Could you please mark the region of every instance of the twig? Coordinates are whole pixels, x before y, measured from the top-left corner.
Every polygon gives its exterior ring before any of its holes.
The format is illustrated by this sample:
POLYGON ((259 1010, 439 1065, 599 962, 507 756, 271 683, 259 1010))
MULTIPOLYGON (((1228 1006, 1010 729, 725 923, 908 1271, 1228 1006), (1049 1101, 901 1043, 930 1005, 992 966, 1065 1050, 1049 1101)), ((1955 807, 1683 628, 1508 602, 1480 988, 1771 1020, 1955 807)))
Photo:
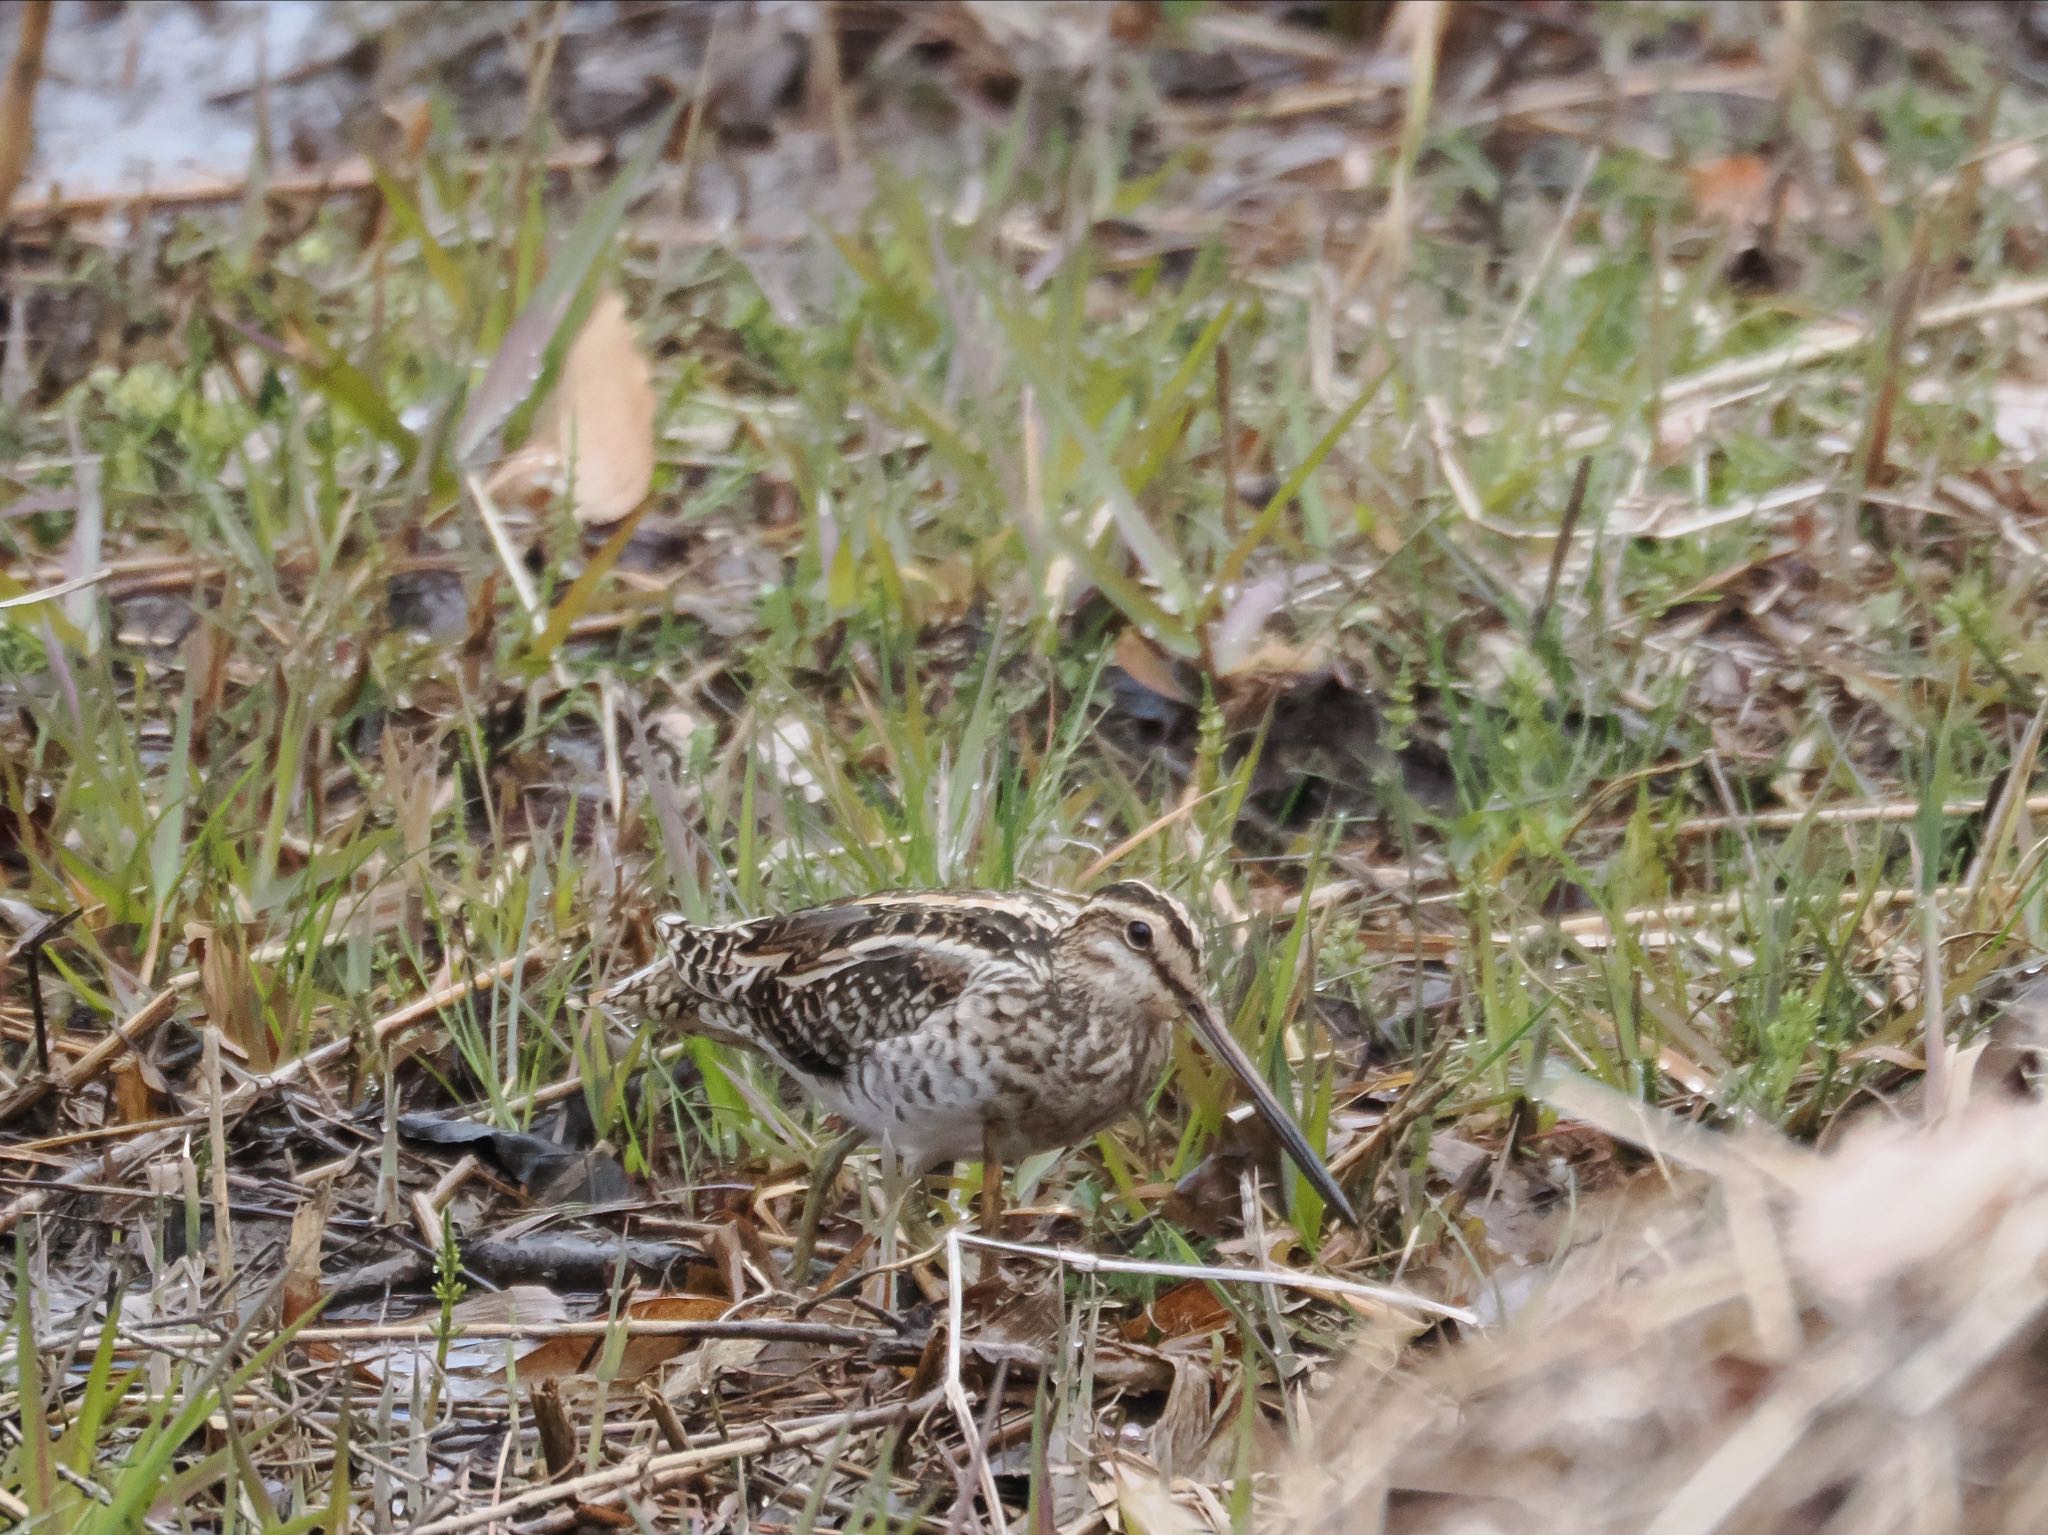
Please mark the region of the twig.
POLYGON ((536 635, 545 630, 547 619, 532 579, 511 540, 501 514, 480 477, 474 473, 467 473, 464 480, 510 584, 536 635))
MULTIPOLYGON (((482 480, 472 471, 462 477, 509 581, 536 637, 546 632, 549 620, 531 576, 514 545, 501 513, 482 480)), ((574 691, 574 684, 558 650, 550 656, 550 669, 558 685, 565 691, 574 691)))
POLYGON ((1223 482, 1223 518, 1226 535, 1234 543, 1241 535, 1239 507, 1237 447, 1232 394, 1232 371, 1228 346, 1219 342, 1215 356, 1215 390, 1219 420, 1223 482))
MULTIPOLYGON (((1673 381, 1662 392, 1662 405, 1668 409, 1673 403, 1769 380, 1799 368, 1833 359, 1855 350, 1869 339, 1875 327, 1867 324, 1843 323, 1815 326, 1804 338, 1766 353, 1739 358, 1673 381)), ((1987 293, 1920 309, 1910 322, 1913 335, 2048 303, 2048 280, 2035 279, 2005 284, 1987 293)))
POLYGON ((232 1290, 235 1255, 225 1122, 226 1093, 221 1060, 222 1030, 218 1024, 210 1021, 203 1034, 203 1079, 209 1114, 208 1128, 218 1282, 232 1290))
MULTIPOLYGON (((1538 921, 1493 936, 1497 942, 1516 944, 1553 936, 1564 936, 1585 947, 1603 948, 1614 941, 1618 930, 1626 928, 1652 928, 1637 934, 1639 942, 1698 925, 1704 919, 1742 916, 1752 908, 1776 911, 1797 903, 1804 898, 1785 895, 1768 897, 1761 901, 1740 894, 1710 900, 1639 907, 1621 913, 1618 923, 1599 913, 1556 921, 1538 921)), ((1842 911, 1854 910, 1866 904, 1873 912, 1914 905, 1921 893, 1913 887, 1892 887, 1864 893, 1853 889, 1842 891, 1838 905, 1842 911)), ((1933 894, 1954 893, 1953 887, 1933 894)))
MULTIPOLYGON (((523 955, 515 956, 440 989, 395 1010, 372 1025, 371 1034, 381 1044, 412 1026, 437 1015, 453 1004, 477 992, 486 990, 530 968, 549 962, 553 956, 546 948, 536 948, 523 955)), ((331 1045, 300 1059, 309 1061, 312 1055, 337 1050, 331 1045)))
POLYGON ((646 1491, 658 1490, 660 1485, 699 1468, 763 1453, 773 1449, 815 1443, 851 1430, 864 1429, 919 1416, 940 1404, 943 1392, 935 1390, 909 1402, 844 1412, 742 1437, 726 1439, 660 1455, 643 1453, 620 1465, 565 1481, 528 1489, 498 1502, 414 1527, 414 1535, 452 1535, 503 1522, 533 1509, 567 1500, 594 1502, 619 1494, 634 1483, 642 1483, 646 1491))
POLYGON ((1355 1168, 1366 1165, 1399 1140, 1414 1125, 1427 1116, 1460 1085, 1457 1075, 1439 1070, 1457 1037, 1454 1031, 1443 1031, 1412 1075, 1410 1087, 1388 1113, 1366 1133, 1329 1162, 1331 1176, 1346 1180, 1355 1168))
MULTIPOLYGON (((49 1073, 51 1060, 45 1007, 41 984, 41 957, 43 949, 82 915, 82 908, 73 908, 67 912, 49 917, 38 923, 11 948, 7 959, 22 958, 25 964, 27 986, 30 1000, 37 1069, 45 1074, 49 1073)), ((6 1114, 0 1110, 0 1121, 4 1121, 6 1114)))
MULTIPOLYGON (((466 1340, 620 1336, 805 1343, 839 1347, 862 1347, 894 1341, 894 1335, 880 1329, 774 1319, 695 1320, 626 1317, 577 1321, 552 1320, 456 1323, 453 1335, 466 1340)), ((436 1341, 443 1328, 437 1315, 398 1323, 337 1324, 303 1327, 293 1334, 293 1342, 337 1344, 436 1341)), ((146 1328, 124 1327, 122 1335, 135 1346, 162 1350, 218 1346, 218 1336, 189 1329, 157 1335, 146 1328)))
POLYGON ((850 1297, 877 1275, 908 1272, 927 1264, 944 1250, 944 1243, 937 1243, 885 1265, 878 1263, 854 1273, 851 1267, 873 1242, 872 1232, 864 1232, 827 1276, 824 1285, 815 1293, 799 1302, 794 1313, 799 1319, 827 1302, 850 1297))
POLYGON ((1580 457, 1569 497, 1561 518, 1541 595, 1530 621, 1531 641, 1540 641, 1555 600, 1566 556, 1584 509, 1592 462, 1591 455, 1580 457))
POLYGON ((59 582, 53 585, 0 600, 0 611, 31 606, 58 599, 93 586, 109 578, 115 572, 104 567, 87 574, 59 582))
POLYGON ((1617 1139, 1638 1146, 1659 1160, 1695 1170, 1720 1181, 1761 1179, 1779 1189, 1797 1192, 1800 1170, 1811 1163, 1812 1154, 1788 1141, 1759 1132, 1741 1138, 1723 1135, 1577 1073, 1554 1068, 1530 1086, 1530 1096, 1554 1107, 1563 1115, 1617 1139))
MULTIPOLYGON (((159 208, 233 202, 246 198, 249 187, 247 175, 202 177, 177 185, 154 189, 107 189, 67 194, 55 189, 11 210, 14 224, 105 215, 121 208, 140 205, 159 208)), ((263 191, 266 198, 322 198, 336 194, 369 191, 376 187, 374 167, 363 157, 351 156, 312 171, 273 177, 263 191)), ((611 151, 607 142, 588 138, 564 146, 549 156, 545 167, 552 172, 581 169, 600 164, 611 151)), ((457 173, 474 179, 495 172, 499 163, 481 155, 455 168, 457 173)))
POLYGON ((46 1159, 56 1150, 72 1146, 123 1140, 168 1129, 192 1129, 205 1122, 205 1113, 187 1113, 125 1123, 103 1125, 13 1144, 0 1145, 0 1159, 27 1161, 46 1159))
POLYGON ((637 1390, 643 1404, 672 1450, 685 1451, 690 1448, 689 1437, 673 1405, 654 1380, 643 1380, 637 1390))
MULTIPOLYGON (((1875 823, 1902 823, 1916 820, 1923 810, 1915 801, 1901 799, 1853 805, 1757 812, 1749 815, 1716 815, 1691 818, 1672 827, 1673 836, 1696 837, 1730 831, 1789 831, 1808 826, 1875 823)), ((1941 805, 1939 815, 1952 819, 1983 814, 1987 808, 1981 799, 1954 799, 1941 805)), ((2028 814, 2048 814, 2048 794, 2034 794, 2020 802, 2028 814)), ((2015 773, 2015 780, 2027 776, 2015 773)))
POLYGON ((1207 792, 1189 798, 1131 834, 1087 865, 1076 878, 1077 885, 1085 886, 1155 835, 1185 818, 1204 803, 1230 790, 1233 786, 1226 783, 1207 792))
MULTIPOLYGON (((977 1423, 965 1390, 962 1368, 964 1320, 964 1266, 961 1252, 962 1236, 956 1226, 947 1233, 948 1274, 947 1279, 948 1324, 943 1393, 965 1437, 973 1470, 996 1535, 1007 1535, 1007 1523, 977 1423)), ((1004 1250, 1009 1244, 990 1242, 976 1244, 991 1250, 1004 1250)))
POLYGON ((1132 1274, 1216 1282, 1242 1282, 1295 1290, 1327 1297, 1349 1297, 1408 1309, 1476 1326, 1477 1318, 1471 1311, 1396 1288, 1305 1273, 1276 1272, 1194 1264, 1177 1264, 1125 1258, 1108 1258, 1082 1249, 1043 1246, 962 1235, 949 1233, 949 1246, 954 1243, 1052 1261, 1080 1272, 1132 1274))
POLYGON ((1876 488, 1886 475, 1893 419, 1902 384, 1907 346, 1913 335, 1933 251, 1934 232, 1951 199, 1943 198, 1931 205, 1923 205, 1915 224, 1906 266, 1896 281, 1872 366, 1870 413, 1855 452, 1857 497, 1844 507, 1837 525, 1837 556, 1845 570, 1851 567, 1859 521, 1861 493, 1876 488))
POLYGON ((1452 498, 1467 521, 1491 531, 1495 529, 1459 456, 1451 434, 1448 412, 1442 400, 1432 395, 1423 400, 1429 432, 1429 439, 1441 473, 1452 498))
POLYGON ((42 71, 43 56, 54 0, 30 0, 16 12, 21 18, 15 53, 0 92, 0 226, 8 222, 8 210, 28 163, 33 135, 34 99, 42 71))
POLYGON ((964 1470, 955 1461, 954 1468, 956 1481, 959 1491, 948 1527, 948 1535, 964 1530, 970 1510, 967 1482, 967 1475, 979 1476, 988 1466, 989 1451, 995 1442, 1012 1361, 1005 1356, 998 1362, 994 1377, 985 1395, 983 1416, 966 1445, 968 1465, 964 1470))

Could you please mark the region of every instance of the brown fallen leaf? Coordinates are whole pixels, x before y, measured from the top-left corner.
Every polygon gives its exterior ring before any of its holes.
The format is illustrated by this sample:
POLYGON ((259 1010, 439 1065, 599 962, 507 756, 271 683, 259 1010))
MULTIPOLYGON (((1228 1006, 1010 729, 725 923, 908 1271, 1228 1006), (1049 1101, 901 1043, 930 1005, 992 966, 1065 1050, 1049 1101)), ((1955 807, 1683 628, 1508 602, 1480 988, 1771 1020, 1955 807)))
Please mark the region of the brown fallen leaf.
POLYGON ((155 1117, 155 1105, 150 1084, 145 1078, 140 1065, 131 1058, 118 1065, 111 1074, 114 1119, 117 1124, 134 1124, 155 1117))
POLYGON ((1173 663, 1160 649, 1134 629, 1126 629, 1119 635, 1114 647, 1113 657, 1116 665, 1147 691, 1178 704, 1191 705, 1196 701, 1176 675, 1173 663))
POLYGON ((1230 1323, 1231 1313, 1207 1282, 1187 1281, 1165 1292, 1139 1315, 1125 1322, 1119 1332, 1128 1341, 1138 1343, 1152 1341, 1155 1331, 1159 1339, 1171 1339, 1199 1333, 1214 1333, 1230 1323))
POLYGON ((568 494, 572 515, 585 527, 616 523, 641 503, 651 486, 655 457, 655 399, 649 369, 621 296, 610 288, 600 294, 566 356, 556 386, 541 408, 529 443, 506 460, 488 482, 492 493, 528 502, 538 493, 568 494))
MULTIPOLYGON (((601 1337, 565 1336, 548 1339, 518 1359, 517 1367, 520 1379, 527 1380, 582 1374, 592 1371, 603 1354, 606 1340, 601 1337)), ((731 1301, 715 1297, 684 1294, 650 1296, 630 1303, 624 1315, 634 1321, 711 1321, 721 1318, 731 1309, 731 1301)), ((629 1338, 624 1342, 614 1380, 630 1381, 649 1374, 690 1346, 693 1340, 671 1334, 629 1338)))
POLYGON ((1737 154, 1701 162, 1688 171, 1688 181, 1695 208, 1705 218, 1721 218, 1738 223, 1759 220, 1767 210, 1771 184, 1771 168, 1763 158, 1748 154, 1737 154))

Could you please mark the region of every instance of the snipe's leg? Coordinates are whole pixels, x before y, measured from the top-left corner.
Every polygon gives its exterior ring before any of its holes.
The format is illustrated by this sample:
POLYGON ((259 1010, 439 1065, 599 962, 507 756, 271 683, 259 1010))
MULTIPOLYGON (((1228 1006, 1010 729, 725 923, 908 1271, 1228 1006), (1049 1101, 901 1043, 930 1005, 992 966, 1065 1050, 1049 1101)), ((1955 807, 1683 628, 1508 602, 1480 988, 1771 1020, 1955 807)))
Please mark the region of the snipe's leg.
POLYGON ((848 1156, 863 1140, 863 1132, 856 1128, 848 1131, 823 1148, 815 1167, 794 1237, 789 1273, 792 1284, 808 1281, 818 1227, 821 1222, 827 1193, 836 1181, 848 1156))
MULTIPOLYGON (((1005 1200, 1005 1171, 1002 1160, 995 1148, 993 1129, 984 1131, 984 1148, 980 1205, 980 1229, 982 1237, 999 1240, 1005 1200)), ((992 1251, 984 1251, 979 1277, 986 1279, 994 1277, 1000 1268, 1000 1255, 992 1251)))

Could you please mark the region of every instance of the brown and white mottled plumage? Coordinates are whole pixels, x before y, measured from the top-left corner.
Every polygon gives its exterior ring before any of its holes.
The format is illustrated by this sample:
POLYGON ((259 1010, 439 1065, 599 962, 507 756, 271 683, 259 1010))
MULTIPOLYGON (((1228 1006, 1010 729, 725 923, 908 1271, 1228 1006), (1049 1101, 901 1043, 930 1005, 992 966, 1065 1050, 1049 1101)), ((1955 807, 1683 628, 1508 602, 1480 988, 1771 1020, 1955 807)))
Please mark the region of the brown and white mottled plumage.
POLYGON ((1082 1141, 1140 1105, 1166 1066, 1174 1021, 1190 1017, 1207 1046, 1238 1075, 1289 1151, 1335 1208, 1355 1220, 1348 1201, 1205 998, 1199 937, 1181 903, 1140 881, 1124 881, 1087 897, 970 891, 894 892, 840 900, 787 914, 713 928, 665 915, 656 924, 664 954, 598 998, 611 1006, 764 1052, 829 1108, 848 1118, 913 1168, 991 1153, 1006 1160, 1082 1141))

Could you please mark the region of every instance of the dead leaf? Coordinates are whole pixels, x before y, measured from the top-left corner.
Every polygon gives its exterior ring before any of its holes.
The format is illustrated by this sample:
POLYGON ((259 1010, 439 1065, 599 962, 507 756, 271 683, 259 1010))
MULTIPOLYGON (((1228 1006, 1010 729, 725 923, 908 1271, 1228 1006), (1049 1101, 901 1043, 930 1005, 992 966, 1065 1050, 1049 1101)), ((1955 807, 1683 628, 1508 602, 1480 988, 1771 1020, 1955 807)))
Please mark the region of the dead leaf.
POLYGON ((609 288, 600 294, 565 358, 556 386, 542 407, 531 440, 489 479, 491 492, 529 501, 537 491, 569 495, 572 515, 585 526, 602 526, 621 520, 644 500, 652 482, 655 457, 655 401, 649 368, 620 295, 609 288))
POLYGON ((1013 1360, 1041 1357, 1056 1344, 1065 1320, 1060 1287, 1043 1276, 1008 1288, 985 1281, 969 1288, 970 1303, 989 1307, 966 1345, 981 1358, 991 1362, 1007 1357, 1013 1360))
POLYGON ((566 1202, 605 1203, 628 1196, 632 1185, 615 1157, 601 1146, 584 1149, 566 1146, 534 1132, 503 1130, 458 1116, 424 1112, 400 1115, 397 1128, 403 1137, 433 1145, 465 1148, 484 1156, 544 1206, 566 1202))
POLYGON ((1270 619, 1282 607, 1288 594, 1289 583, 1277 577, 1265 577, 1248 583, 1234 597, 1212 626, 1210 636, 1211 653, 1219 673, 1227 677, 1245 669, 1252 660, 1270 619))
POLYGON ((1135 682, 1150 693, 1182 705, 1192 705, 1195 701, 1175 675, 1173 664, 1167 656, 1135 629, 1126 629, 1118 636, 1113 653, 1114 662, 1135 682))
POLYGON ((1213 1333, 1228 1324, 1231 1314, 1208 1283, 1197 1281, 1187 1281, 1169 1290, 1149 1306, 1141 1316, 1128 1320, 1121 1328, 1122 1335, 1131 1342, 1145 1342, 1155 1329, 1162 1340, 1200 1333, 1213 1333))
MULTIPOLYGON (((591 1372, 603 1355, 606 1341, 603 1337, 563 1336, 549 1339, 519 1358, 517 1368, 521 1379, 551 1378, 591 1372)), ((626 1318, 637 1321, 707 1321, 719 1319, 730 1309, 731 1302, 720 1298, 685 1294, 646 1297, 628 1304, 626 1318)), ((630 1381, 648 1375, 693 1344, 691 1339, 674 1335, 628 1337, 621 1352, 614 1380, 630 1381)))
POLYGON ((186 648, 187 674, 194 681, 191 732, 192 751, 196 761, 205 762, 210 728, 226 697, 228 666, 234 646, 234 632, 227 627, 202 620, 194 624, 186 648))
POLYGON ((131 1058, 118 1065, 111 1074, 114 1117, 117 1123, 135 1124, 154 1117, 155 1108, 150 1087, 138 1063, 131 1058))
POLYGON ((1688 179, 1695 208, 1702 216, 1744 223, 1760 221, 1767 213, 1772 173, 1768 163, 1756 155, 1738 154, 1702 162, 1689 170, 1688 179))
POLYGON ((1165 1481, 1137 1466, 1118 1464, 1111 1469, 1115 1508, 1124 1529, 1143 1531, 1147 1535, 1194 1535, 1202 1527, 1191 1513, 1175 1501, 1165 1481))
POLYGON ((749 1370, 769 1345, 762 1339, 713 1338, 683 1357, 664 1382, 664 1393, 672 1400, 686 1400, 691 1394, 715 1389, 720 1381, 749 1370))
MULTIPOLYGON (((521 1282, 497 1291, 478 1291, 462 1296, 451 1309, 457 1336, 445 1348, 444 1388, 452 1398, 481 1401, 503 1390, 506 1361, 514 1344, 505 1337, 463 1335, 467 1327, 492 1324, 518 1324, 535 1329, 569 1320, 567 1304, 559 1294, 542 1285, 521 1282)), ((374 1368, 361 1358, 352 1362, 356 1374, 375 1386, 388 1378, 396 1389, 409 1390, 429 1373, 442 1373, 442 1341, 424 1334, 381 1355, 374 1368)), ((330 1345, 315 1343, 307 1345, 310 1356, 326 1359, 330 1345)), ((421 1323, 439 1315, 434 1311, 393 1319, 421 1323)), ((588 1338, 555 1340, 566 1343, 592 1343, 588 1338)))
POLYGON ((399 164, 415 165, 424 150, 432 125, 432 101, 424 92, 415 91, 383 103, 382 113, 396 128, 400 139, 399 164))
POLYGON ((264 1070, 275 1064, 275 1050, 268 1029, 263 1026, 260 1001, 243 931, 234 926, 213 927, 195 923, 186 925, 187 943, 198 953, 201 988, 210 1022, 251 1065, 264 1070))
POLYGON ((1993 428, 2001 446, 2013 455, 2026 460, 2038 459, 2048 447, 2048 387, 2028 381, 2000 381, 1990 386, 1993 428))
POLYGON ((455 1320, 465 1325, 522 1323, 531 1327, 570 1320, 568 1306, 560 1294, 544 1285, 520 1281, 497 1291, 478 1291, 464 1296, 454 1307, 455 1320))

